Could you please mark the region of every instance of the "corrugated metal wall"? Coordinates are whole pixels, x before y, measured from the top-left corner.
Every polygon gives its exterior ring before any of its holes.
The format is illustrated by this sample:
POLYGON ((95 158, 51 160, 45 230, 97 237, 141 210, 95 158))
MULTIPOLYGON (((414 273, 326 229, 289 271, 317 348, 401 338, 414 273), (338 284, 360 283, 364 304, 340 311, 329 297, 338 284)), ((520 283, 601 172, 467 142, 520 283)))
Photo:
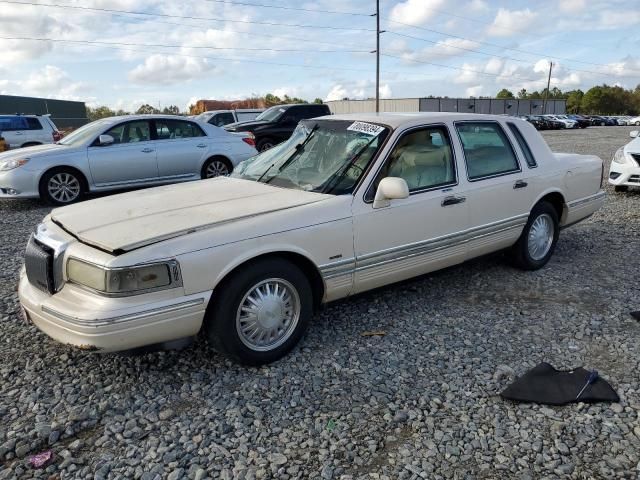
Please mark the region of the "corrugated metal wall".
MULTIPOLYGON (((445 98, 415 98, 413 99, 389 99, 381 100, 380 110, 384 112, 450 112, 519 115, 542 114, 543 99, 467 99, 445 98)), ((333 114, 348 113, 365 113, 375 111, 375 100, 342 100, 327 102, 333 114)), ((566 100, 548 100, 545 113, 554 114, 564 114, 566 110, 566 100)))
POLYGON ((18 113, 25 114, 50 114, 52 119, 58 128, 80 127, 88 122, 85 104, 84 102, 71 101, 30 97, 0 95, 0 114, 14 114, 18 113))

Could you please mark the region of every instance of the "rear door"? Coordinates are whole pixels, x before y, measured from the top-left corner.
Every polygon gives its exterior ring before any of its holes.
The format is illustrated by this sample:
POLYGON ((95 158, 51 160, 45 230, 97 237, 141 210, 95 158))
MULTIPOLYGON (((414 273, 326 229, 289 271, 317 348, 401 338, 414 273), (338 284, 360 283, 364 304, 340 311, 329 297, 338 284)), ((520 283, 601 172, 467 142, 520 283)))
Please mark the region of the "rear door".
POLYGON ((160 178, 186 179, 195 177, 200 178, 200 169, 208 152, 208 138, 205 133, 196 123, 182 120, 170 119, 155 119, 155 125, 157 138, 156 142, 158 169, 160 178))
POLYGON ((454 123, 457 134, 457 141, 464 160, 467 182, 466 196, 470 215, 470 228, 468 234, 468 256, 471 258, 513 245, 517 240, 527 220, 536 190, 536 177, 525 164, 521 154, 517 154, 510 137, 501 123, 494 121, 459 121, 454 123))
POLYGON ((12 149, 21 147, 28 139, 28 124, 25 117, 13 115, 8 115, 4 116, 0 116, 0 132, 11 150, 12 149))
POLYGON ((44 117, 25 117, 29 128, 27 135, 29 141, 45 144, 54 142, 53 140, 51 128, 44 117))
POLYGON ((158 177, 158 168, 156 156, 156 143, 152 138, 150 120, 136 120, 120 123, 104 133, 114 138, 114 144, 101 146, 96 141, 88 149, 88 159, 93 180, 96 186, 107 186, 132 185, 157 181, 158 177))

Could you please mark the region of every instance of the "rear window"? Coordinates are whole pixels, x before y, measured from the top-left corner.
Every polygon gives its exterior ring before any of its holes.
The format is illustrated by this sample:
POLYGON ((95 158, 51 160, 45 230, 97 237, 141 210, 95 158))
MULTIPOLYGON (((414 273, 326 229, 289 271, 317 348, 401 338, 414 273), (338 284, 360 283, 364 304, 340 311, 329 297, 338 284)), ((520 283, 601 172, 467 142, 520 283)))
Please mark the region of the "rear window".
POLYGON ((528 166, 531 168, 537 167, 537 163, 524 137, 515 123, 507 122, 509 128, 515 137, 523 153, 528 166))
POLYGON ((26 119, 27 121, 29 130, 42 130, 43 128, 38 118, 31 117, 27 117, 26 119))

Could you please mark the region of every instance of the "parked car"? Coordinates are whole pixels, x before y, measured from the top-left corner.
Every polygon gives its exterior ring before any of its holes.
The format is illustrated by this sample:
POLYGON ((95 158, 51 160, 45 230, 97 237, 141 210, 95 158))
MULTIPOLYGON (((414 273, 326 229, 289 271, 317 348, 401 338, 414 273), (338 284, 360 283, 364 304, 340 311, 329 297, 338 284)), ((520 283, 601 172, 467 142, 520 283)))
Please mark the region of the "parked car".
POLYGON ((564 128, 564 126, 562 122, 556 120, 551 118, 546 115, 539 115, 533 117, 539 119, 539 121, 544 122, 545 126, 544 130, 545 129, 550 130, 555 130, 559 129, 564 128))
POLYGON ((635 116, 637 117, 630 117, 627 122, 627 125, 631 125, 640 126, 640 116, 635 116))
POLYGON ((566 116, 576 122, 577 122, 578 127, 583 129, 588 127, 591 126, 591 121, 587 118, 581 115, 575 114, 571 114, 566 116))
POLYGON ((593 126, 612 126, 617 125, 617 123, 610 119, 606 117, 595 115, 593 115, 589 116, 593 126))
POLYGON ((220 127, 233 123, 253 120, 265 110, 263 109, 241 109, 237 110, 217 110, 204 112, 194 117, 194 119, 220 127))
POLYGON ((614 186, 615 192, 620 192, 627 191, 630 186, 640 187, 640 132, 635 130, 630 132, 631 141, 616 151, 611 162, 609 174, 609 183, 614 186))
POLYGON ((525 116, 521 116, 520 118, 525 120, 532 124, 536 129, 537 130, 545 130, 549 128, 548 122, 547 122, 543 119, 539 117, 531 115, 527 115, 525 116))
POLYGON ((254 121, 242 122, 231 124, 224 127, 231 132, 250 132, 255 136, 256 148, 260 151, 266 150, 288 139, 295 129, 299 121, 330 114, 329 106, 322 104, 291 104, 271 107, 259 115, 254 121))
POLYGON ((29 241, 19 285, 19 297, 27 318, 55 340, 89 350, 107 352, 159 344, 165 347, 201 332, 219 352, 246 364, 264 364, 282 357, 294 347, 312 321, 314 309, 321 304, 453 265, 505 248, 517 266, 531 271, 545 266, 554 252, 560 229, 590 216, 603 204, 605 194, 601 189, 603 162, 596 156, 553 153, 533 126, 519 118, 488 115, 451 113, 329 115, 301 122, 289 140, 240 164, 232 176, 132 192, 52 210, 29 241))
POLYGON ((10 149, 34 146, 45 144, 50 144, 59 141, 63 136, 48 115, 0 115, 0 129, 10 149))
POLYGON ((617 124, 621 126, 625 126, 629 125, 629 121, 631 117, 626 115, 622 115, 624 116, 620 116, 616 117, 617 124))
POLYGON ((560 128, 569 129, 578 127, 578 122, 569 118, 564 115, 550 115, 548 114, 544 116, 552 121, 559 122, 561 126, 560 128))
POLYGON ((248 133, 233 134, 208 124, 171 115, 131 115, 102 119, 83 126, 54 144, 7 152, 0 154, 0 198, 41 198, 54 205, 65 205, 79 200, 85 193, 187 181, 229 174, 238 163, 256 154, 254 138, 248 133))

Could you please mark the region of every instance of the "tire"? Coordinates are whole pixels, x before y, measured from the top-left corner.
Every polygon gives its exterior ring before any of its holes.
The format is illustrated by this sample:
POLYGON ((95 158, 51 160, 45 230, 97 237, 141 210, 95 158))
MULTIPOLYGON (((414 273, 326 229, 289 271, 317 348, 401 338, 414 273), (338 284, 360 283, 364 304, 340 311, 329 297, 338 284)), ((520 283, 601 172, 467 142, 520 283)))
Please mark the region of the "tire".
POLYGON ((301 339, 309 324, 313 314, 313 295, 309 280, 297 266, 289 261, 277 258, 267 258, 247 265, 231 275, 215 292, 206 314, 204 328, 207 340, 216 350, 231 359, 243 364, 256 366, 270 363, 281 358, 291 351, 301 339), (253 309, 252 305, 260 305, 258 314, 242 316, 242 313, 253 309), (281 297, 273 294, 276 284, 288 301, 283 304, 281 297), (290 311, 289 315, 280 315, 287 304, 290 311), (275 338, 264 337, 267 332, 275 338))
POLYGON ((601 122, 600 125, 601 126, 606 126, 606 123, 605 122, 601 122))
POLYGON ((640 126, 640 121, 636 121, 634 125, 636 126, 640 126))
POLYGON ((554 207, 549 203, 544 200, 535 205, 530 214, 529 218, 519 239, 512 248, 511 253, 512 260, 517 267, 524 270, 536 270, 542 268, 549 260, 553 254, 559 235, 559 224, 558 215, 554 207), (543 229, 553 227, 553 234, 548 229, 545 236, 543 229), (537 236, 538 240, 536 240, 536 229, 541 236, 537 236))
POLYGON ((50 170, 44 174, 40 181, 39 188, 40 197, 47 203, 51 205, 60 206, 68 205, 76 202, 80 200, 87 190, 87 185, 85 177, 74 169, 61 167, 50 170))
POLYGON ((203 166, 201 172, 201 178, 203 179, 214 178, 218 176, 227 176, 233 171, 233 167, 230 161, 224 157, 219 156, 215 156, 207 160, 203 166))
POLYGON ((619 185, 614 187, 615 192, 621 193, 622 192, 627 192, 629 188, 628 186, 622 185, 619 185))
POLYGON ((277 143, 273 140, 270 138, 263 138, 258 141, 256 145, 257 150, 260 152, 267 150, 274 147, 277 143))

